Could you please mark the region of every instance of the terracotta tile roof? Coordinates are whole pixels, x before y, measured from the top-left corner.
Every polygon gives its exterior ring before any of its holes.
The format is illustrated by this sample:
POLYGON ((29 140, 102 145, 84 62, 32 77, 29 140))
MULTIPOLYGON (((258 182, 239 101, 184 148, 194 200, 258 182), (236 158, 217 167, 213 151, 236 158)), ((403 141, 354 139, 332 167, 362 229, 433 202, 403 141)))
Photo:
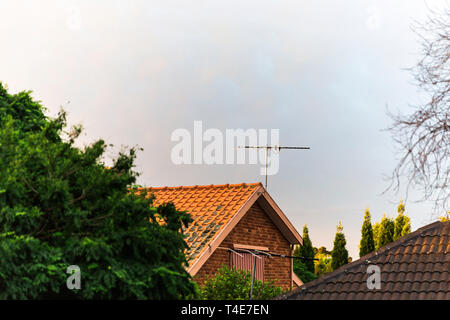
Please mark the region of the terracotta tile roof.
POLYGON ((244 183, 240 184, 212 185, 203 186, 155 187, 146 188, 149 193, 155 196, 154 205, 159 205, 163 203, 172 202, 179 211, 185 211, 189 213, 194 220, 185 231, 186 236, 186 241, 189 247, 187 254, 189 265, 192 265, 196 260, 214 239, 224 228, 231 219, 236 215, 239 210, 262 185, 259 183, 244 183))
POLYGON ((349 264, 345 265, 333 272, 323 276, 277 298, 279 299, 329 300, 363 299, 404 300, 415 299, 450 300, 450 222, 435 222, 397 240, 349 264), (368 289, 366 282, 369 275, 367 271, 368 265, 375 265, 381 268, 381 289, 368 289))

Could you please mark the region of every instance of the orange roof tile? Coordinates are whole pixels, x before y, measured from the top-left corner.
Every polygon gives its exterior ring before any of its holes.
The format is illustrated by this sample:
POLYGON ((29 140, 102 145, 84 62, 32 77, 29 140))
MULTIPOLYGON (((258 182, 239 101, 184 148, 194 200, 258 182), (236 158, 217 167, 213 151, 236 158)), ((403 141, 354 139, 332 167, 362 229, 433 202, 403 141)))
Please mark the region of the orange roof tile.
POLYGON ((188 265, 192 265, 200 256, 214 239, 224 228, 258 189, 262 188, 261 183, 243 183, 241 184, 211 185, 201 186, 159 187, 145 188, 150 195, 155 195, 154 205, 157 206, 163 203, 172 202, 179 211, 187 211, 191 216, 193 221, 184 232, 186 235, 186 241, 189 247, 187 254, 188 265))

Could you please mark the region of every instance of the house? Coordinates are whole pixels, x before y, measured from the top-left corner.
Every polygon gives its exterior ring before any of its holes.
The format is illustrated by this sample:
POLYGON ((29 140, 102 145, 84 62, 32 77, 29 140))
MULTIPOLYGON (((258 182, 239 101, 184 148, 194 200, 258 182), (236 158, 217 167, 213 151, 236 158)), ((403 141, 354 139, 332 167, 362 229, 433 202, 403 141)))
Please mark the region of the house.
POLYGON ((203 284, 207 276, 213 276, 217 270, 223 264, 252 272, 254 260, 256 260, 255 277, 260 280, 274 280, 275 284, 285 289, 296 287, 302 284, 301 280, 294 274, 291 256, 295 245, 302 244, 302 238, 282 211, 260 183, 249 184, 237 184, 146 188, 149 194, 155 196, 154 205, 159 205, 163 203, 172 202, 179 211, 187 211, 194 220, 184 231, 189 248, 187 252, 188 265, 187 269, 197 283, 203 284), (253 258, 256 253, 258 258, 253 258))
POLYGON ((317 279, 307 283, 286 294, 282 295, 276 299, 301 300, 432 300, 450 300, 450 222, 442 222, 438 221, 417 230, 361 258, 317 279), (374 284, 374 271, 378 266, 380 284, 378 288, 374 284))

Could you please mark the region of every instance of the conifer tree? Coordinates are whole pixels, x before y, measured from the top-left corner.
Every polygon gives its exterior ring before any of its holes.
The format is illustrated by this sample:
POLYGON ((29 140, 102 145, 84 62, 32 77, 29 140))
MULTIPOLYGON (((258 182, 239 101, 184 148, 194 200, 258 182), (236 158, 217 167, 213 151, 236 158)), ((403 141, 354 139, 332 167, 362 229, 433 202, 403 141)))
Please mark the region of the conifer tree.
POLYGON ((378 230, 377 248, 381 248, 383 246, 392 242, 394 238, 395 226, 395 225, 394 221, 390 218, 386 217, 386 215, 384 215, 380 223, 379 232, 378 230))
POLYGON ((375 250, 378 250, 379 248, 378 244, 380 243, 379 238, 380 222, 376 222, 372 227, 373 227, 373 238, 374 240, 375 250))
POLYGON ((411 227, 410 218, 406 216, 407 219, 406 220, 405 224, 404 224, 401 232, 400 237, 402 237, 410 233, 411 231, 411 227))
POLYGON ((361 257, 375 250, 374 238, 372 226, 371 221, 371 217, 368 207, 365 212, 363 226, 362 224, 361 234, 360 249, 359 253, 360 257, 361 257))
POLYGON ((398 207, 397 212, 398 210, 398 215, 396 219, 395 220, 395 226, 393 240, 394 241, 407 234, 410 233, 411 226, 410 225, 410 218, 404 214, 405 210, 405 207, 403 201, 401 201, 398 207))
POLYGON ((345 236, 343 232, 343 228, 341 222, 339 222, 337 229, 336 236, 335 234, 334 244, 332 252, 332 260, 331 265, 333 270, 335 270, 343 265, 348 263, 348 252, 346 248, 345 247, 346 243, 345 236))
POLYGON ((317 278, 317 277, 314 273, 309 271, 305 264, 303 260, 299 259, 293 259, 293 270, 297 276, 301 279, 303 283, 306 283, 311 281, 317 278))
MULTIPOLYGON (((305 226, 304 224, 302 239, 303 237, 303 245, 296 248, 294 255, 302 257, 309 258, 313 259, 315 254, 313 246, 309 236, 309 231, 306 224, 305 226)), ((314 260, 302 260, 301 262, 306 266, 307 270, 313 273, 314 273, 314 260)), ((300 259, 296 259, 294 260, 298 260, 300 259)))

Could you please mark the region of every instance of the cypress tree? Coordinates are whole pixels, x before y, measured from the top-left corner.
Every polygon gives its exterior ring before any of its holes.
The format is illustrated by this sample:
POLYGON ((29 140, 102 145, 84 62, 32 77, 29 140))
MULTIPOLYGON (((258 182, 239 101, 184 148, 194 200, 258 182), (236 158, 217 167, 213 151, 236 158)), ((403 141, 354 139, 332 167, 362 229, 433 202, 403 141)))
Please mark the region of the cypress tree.
POLYGON ((404 214, 405 210, 405 205, 404 207, 403 201, 401 201, 397 209, 398 213, 398 215, 396 219, 395 220, 395 224, 393 240, 395 241, 401 237, 409 233, 411 228, 410 223, 410 218, 404 214))
POLYGON ((384 215, 380 223, 379 231, 378 232, 377 247, 379 248, 387 244, 392 242, 394 239, 395 225, 394 221, 390 218, 386 217, 386 215, 384 215))
POLYGON ((345 236, 343 233, 343 228, 341 222, 339 222, 337 229, 336 236, 335 234, 334 244, 332 252, 332 259, 331 266, 333 270, 335 270, 343 265, 347 264, 348 262, 348 252, 346 248, 345 247, 346 243, 345 236))
POLYGON ((411 231, 411 229, 410 218, 406 216, 406 220, 405 224, 404 224, 401 232, 400 237, 402 237, 410 233, 411 231))
POLYGON ((379 248, 378 243, 379 245, 379 237, 380 223, 378 222, 372 226, 373 228, 373 238, 374 240, 375 250, 378 250, 379 248))
MULTIPOLYGON (((315 255, 313 246, 309 236, 309 231, 306 224, 305 226, 304 224, 302 239, 303 237, 303 245, 298 247, 297 248, 294 253, 294 255, 313 259, 315 255)), ((313 273, 314 273, 314 260, 302 260, 301 262, 306 266, 307 270, 313 273)), ((298 260, 300 259, 296 259, 294 260, 298 260)))
POLYGON ((296 275, 301 279, 303 283, 306 283, 311 281, 317 278, 317 276, 312 272, 310 272, 303 261, 299 259, 293 259, 293 269, 296 275))
POLYGON ((362 224, 361 234, 360 249, 359 253, 360 257, 361 257, 375 250, 374 238, 372 226, 371 221, 371 217, 368 207, 365 212, 363 226, 362 224))

